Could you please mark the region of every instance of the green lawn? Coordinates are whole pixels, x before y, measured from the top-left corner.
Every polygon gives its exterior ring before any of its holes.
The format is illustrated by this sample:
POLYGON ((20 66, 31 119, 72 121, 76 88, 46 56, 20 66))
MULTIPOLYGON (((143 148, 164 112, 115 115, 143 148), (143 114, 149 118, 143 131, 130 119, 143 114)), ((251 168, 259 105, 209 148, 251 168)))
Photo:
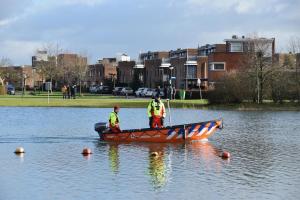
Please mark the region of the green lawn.
MULTIPOLYGON (((132 108, 146 108, 151 99, 137 99, 133 97, 128 98, 104 95, 84 94, 76 99, 71 99, 63 100, 60 93, 54 93, 50 95, 50 103, 48 103, 47 93, 40 93, 42 94, 33 95, 27 94, 23 96, 21 95, 10 95, 0 96, 0 107, 6 106, 11 107, 86 107, 105 108, 109 108, 115 105, 120 105, 121 107, 132 108)), ((172 108, 199 108, 204 109, 227 110, 238 110, 243 111, 248 110, 258 110, 281 111, 300 111, 300 104, 296 103, 286 102, 282 104, 276 104, 272 102, 265 102, 264 104, 258 105, 253 103, 231 104, 210 105, 207 100, 174 100, 169 103, 172 108)))
MULTIPOLYGON (((23 96, 21 92, 17 92, 16 95, 0 95, 0 99, 3 98, 48 98, 48 93, 46 92, 38 92, 34 95, 33 95, 28 92, 24 93, 26 94, 24 95, 23 96)), ((121 98, 126 98, 124 97, 118 97, 110 95, 103 95, 95 94, 83 93, 81 96, 77 95, 77 98, 82 99, 93 99, 114 98, 120 99, 121 98)), ((49 94, 50 99, 51 98, 55 98, 59 99, 63 97, 62 96, 61 92, 54 92, 51 94, 49 94)))
MULTIPOLYGON (((33 96, 25 95, 24 97, 20 96, 4 96, 0 97, 0 106, 4 106, 27 107, 100 107, 106 108, 108 107, 112 107, 115 105, 119 105, 123 107, 131 108, 146 107, 151 99, 136 99, 132 97, 129 100, 123 97, 105 96, 87 96, 79 97, 76 99, 69 99, 63 100, 61 96, 51 96, 49 104, 48 103, 48 98, 45 96, 33 96)), ((174 100, 176 101, 171 101, 170 106, 180 108, 189 108, 200 107, 208 104, 206 100, 183 100, 185 101, 178 100, 174 100)))

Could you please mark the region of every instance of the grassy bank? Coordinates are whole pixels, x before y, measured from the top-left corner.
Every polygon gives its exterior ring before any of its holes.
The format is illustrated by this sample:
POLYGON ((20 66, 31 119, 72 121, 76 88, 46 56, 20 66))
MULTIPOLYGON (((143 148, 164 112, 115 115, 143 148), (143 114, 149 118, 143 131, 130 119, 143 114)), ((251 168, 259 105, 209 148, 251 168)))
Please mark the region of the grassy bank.
MULTIPOLYGON (((135 98, 130 99, 122 98, 110 97, 92 98, 82 97, 75 99, 70 99, 64 100, 61 98, 51 98, 48 105, 48 98, 40 98, 32 97, 28 97, 21 98, 23 97, 15 97, 3 98, 5 97, 0 98, 0 106, 15 107, 86 107, 105 108, 109 108, 115 105, 120 105, 121 107, 132 108, 139 108, 139 107, 143 108, 147 106, 150 100, 151 99, 133 99, 135 98)), ((190 108, 199 107, 207 105, 207 100, 185 100, 183 101, 177 100, 171 102, 171 107, 182 108, 190 108)))
POLYGON ((228 104, 212 105, 208 105, 209 109, 213 109, 220 110, 220 109, 225 110, 229 110, 248 111, 300 111, 300 104, 298 103, 287 102, 282 104, 281 104, 270 102, 261 104, 252 103, 248 103, 232 104, 228 104))
MULTIPOLYGON (((146 108, 150 100, 151 99, 137 99, 133 97, 127 99, 124 97, 107 96, 93 95, 87 94, 77 98, 78 99, 71 99, 63 100, 60 94, 55 94, 55 93, 50 96, 50 101, 48 105, 47 95, 43 93, 43 94, 33 96, 28 94, 22 97, 21 95, 11 96, 0 96, 0 107, 43 107, 79 107, 102 108, 110 108, 115 105, 119 105, 124 108, 146 108)), ((270 102, 259 105, 253 103, 231 104, 210 105, 207 100, 174 100, 169 104, 173 108, 197 108, 201 109, 224 110, 255 111, 300 111, 300 104, 295 103, 291 103, 277 104, 270 102)))

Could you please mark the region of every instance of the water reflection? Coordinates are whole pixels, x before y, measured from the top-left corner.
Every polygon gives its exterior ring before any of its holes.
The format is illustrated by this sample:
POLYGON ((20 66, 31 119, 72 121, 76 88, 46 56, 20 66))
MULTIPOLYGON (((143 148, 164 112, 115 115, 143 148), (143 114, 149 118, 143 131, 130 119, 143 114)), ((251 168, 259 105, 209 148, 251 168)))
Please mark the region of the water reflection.
MULTIPOLYGON (((225 124, 224 129, 210 138, 210 143, 172 144, 112 144, 100 142, 93 129, 94 121, 101 116, 106 116, 110 109, 62 109, 34 108, 1 108, 0 121, 5 121, 0 127, 0 199, 44 199, 50 195, 52 199, 99 199, 99 195, 105 199, 253 199, 299 199, 300 157, 296 155, 300 150, 299 124, 300 112, 247 112, 173 109, 174 124, 185 123, 223 117, 225 124), (219 157, 219 149, 229 151, 232 156, 229 164, 219 157), (12 152, 18 146, 25 146, 28 151, 22 158, 12 152), (89 157, 83 157, 80 153, 84 146, 93 147, 94 153, 89 157), (152 151, 158 152, 159 157, 155 158, 149 157, 152 151)), ((124 129, 138 128, 146 126, 148 122, 145 118, 145 109, 124 109, 122 114, 124 129)))
POLYGON ((111 171, 115 173, 118 173, 119 171, 119 166, 120 162, 119 157, 119 144, 115 143, 111 143, 110 145, 109 143, 109 148, 108 152, 110 164, 111 171))
POLYGON ((165 161, 165 149, 167 145, 165 144, 150 144, 148 148, 149 148, 149 161, 148 174, 150 175, 152 184, 153 184, 154 188, 160 188, 164 186, 166 184, 167 180, 167 167, 165 161))
POLYGON ((91 154, 84 155, 83 153, 83 158, 86 160, 90 160, 92 156, 91 154))
POLYGON ((23 153, 18 153, 14 155, 16 155, 16 158, 17 156, 20 160, 20 163, 23 163, 24 162, 24 158, 25 154, 23 153))
POLYGON ((209 171, 220 172, 224 161, 219 157, 220 151, 216 148, 209 142, 196 142, 180 144, 143 143, 139 144, 109 143, 106 144, 99 142, 98 147, 98 151, 101 152, 105 145, 108 150, 108 160, 111 171, 116 174, 120 173, 121 160, 123 160, 125 160, 121 162, 128 162, 126 159, 126 151, 131 151, 126 148, 135 149, 143 149, 147 150, 147 157, 138 158, 137 160, 141 161, 146 160, 148 164, 147 163, 146 173, 149 175, 150 181, 154 189, 160 189, 165 187, 169 181, 172 176, 172 169, 177 163, 173 164, 174 156, 178 157, 182 157, 184 161, 182 164, 189 167, 199 169, 199 171, 209 171), (120 148, 126 149, 123 153, 120 153, 120 148), (122 154, 124 153, 123 158, 122 158, 122 154))
POLYGON ((229 163, 230 160, 223 160, 220 158, 221 150, 218 149, 209 142, 200 142, 196 141, 188 144, 187 143, 185 147, 187 150, 188 154, 192 154, 188 157, 191 157, 192 163, 197 166, 201 166, 202 170, 204 169, 207 170, 213 170, 216 172, 220 172, 222 167, 223 162, 229 163))

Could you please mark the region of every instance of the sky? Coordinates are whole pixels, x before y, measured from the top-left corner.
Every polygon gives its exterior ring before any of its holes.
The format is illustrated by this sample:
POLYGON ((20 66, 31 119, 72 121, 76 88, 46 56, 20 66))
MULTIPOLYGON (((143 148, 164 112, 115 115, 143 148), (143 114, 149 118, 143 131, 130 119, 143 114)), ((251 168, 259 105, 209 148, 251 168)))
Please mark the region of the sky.
POLYGON ((90 63, 94 63, 99 59, 105 57, 114 57, 119 53, 126 53, 133 58, 137 58, 140 52, 162 50, 168 50, 180 48, 196 48, 200 45, 222 43, 233 35, 246 36, 255 34, 262 37, 276 37, 276 51, 281 52, 287 51, 288 43, 291 37, 300 36, 300 0, 165 0, 0 0, 0 58, 10 58, 14 65, 31 64, 31 57, 37 49, 41 49, 48 44, 57 44, 67 52, 81 53, 87 55, 90 63))

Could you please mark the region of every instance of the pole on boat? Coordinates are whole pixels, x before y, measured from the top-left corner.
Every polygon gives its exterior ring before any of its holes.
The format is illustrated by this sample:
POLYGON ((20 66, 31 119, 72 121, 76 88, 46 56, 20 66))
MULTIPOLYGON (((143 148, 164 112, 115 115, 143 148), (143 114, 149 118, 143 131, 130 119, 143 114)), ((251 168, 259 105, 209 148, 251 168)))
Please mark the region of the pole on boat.
POLYGON ((171 113, 170 105, 170 101, 171 100, 167 99, 167 102, 169 114, 169 122, 170 126, 172 126, 171 113))

